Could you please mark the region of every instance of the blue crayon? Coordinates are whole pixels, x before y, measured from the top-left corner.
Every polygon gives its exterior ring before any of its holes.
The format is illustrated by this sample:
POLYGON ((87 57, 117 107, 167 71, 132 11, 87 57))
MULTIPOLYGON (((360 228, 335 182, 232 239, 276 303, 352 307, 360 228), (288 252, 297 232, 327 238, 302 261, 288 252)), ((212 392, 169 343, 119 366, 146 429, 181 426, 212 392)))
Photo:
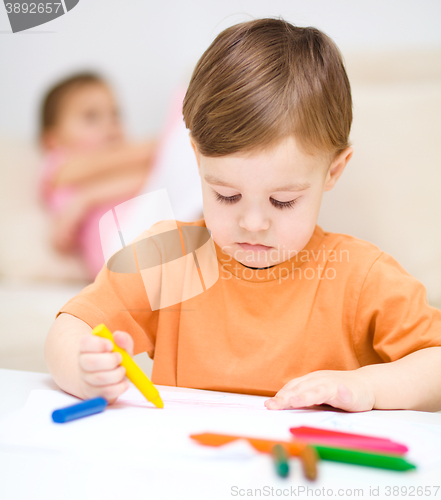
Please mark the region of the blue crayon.
POLYGON ((65 422, 84 417, 97 413, 102 412, 106 407, 108 403, 107 400, 101 397, 85 400, 80 403, 76 404, 63 408, 53 411, 52 416, 53 421, 57 423, 65 423, 65 422))

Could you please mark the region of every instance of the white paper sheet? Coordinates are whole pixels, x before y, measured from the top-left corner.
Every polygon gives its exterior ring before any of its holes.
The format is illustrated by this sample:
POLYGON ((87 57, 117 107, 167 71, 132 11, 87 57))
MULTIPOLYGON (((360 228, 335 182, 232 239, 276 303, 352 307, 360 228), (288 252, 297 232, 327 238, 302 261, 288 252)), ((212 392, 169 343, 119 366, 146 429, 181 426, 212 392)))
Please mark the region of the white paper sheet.
MULTIPOLYGON (((222 411, 235 410, 253 410, 268 411, 264 405, 264 403, 269 397, 252 396, 212 391, 204 391, 180 392, 168 387, 161 389, 161 397, 164 402, 164 408, 166 411, 173 410, 183 410, 187 409, 194 410, 196 409, 222 411)), ((129 389, 118 398, 118 403, 134 406, 145 407, 154 407, 132 384, 129 389)))
POLYGON ((300 410, 269 411, 262 404, 268 398, 207 391, 186 391, 176 388, 159 388, 165 409, 158 409, 145 400, 136 388, 132 386, 103 412, 63 424, 55 424, 51 418, 52 411, 81 401, 61 391, 43 390, 32 390, 24 407, 0 421, 0 446, 19 446, 47 451, 70 450, 92 461, 99 455, 101 459, 118 455, 127 463, 158 466, 162 463, 168 464, 185 462, 187 466, 208 466, 213 460, 225 467, 258 459, 258 453, 242 441, 220 448, 213 448, 202 446, 190 439, 190 433, 215 432, 275 439, 291 439, 290 427, 301 425, 319 426, 323 428, 388 437, 410 447, 405 458, 416 464, 419 470, 433 466, 441 461, 441 427, 434 425, 422 425, 409 422, 371 417, 365 413, 349 413, 308 409, 300 410))

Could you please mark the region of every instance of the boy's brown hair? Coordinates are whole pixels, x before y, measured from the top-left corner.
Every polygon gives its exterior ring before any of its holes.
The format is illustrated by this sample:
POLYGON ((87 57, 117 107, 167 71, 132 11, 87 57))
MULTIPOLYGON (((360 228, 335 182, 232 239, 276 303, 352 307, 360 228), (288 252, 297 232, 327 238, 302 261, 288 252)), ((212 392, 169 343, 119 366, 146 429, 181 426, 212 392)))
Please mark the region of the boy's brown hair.
POLYGON ((264 18, 238 24, 227 28, 218 35, 201 57, 193 72, 183 104, 184 121, 201 153, 206 156, 222 156, 241 151, 262 150, 293 134, 305 154, 324 155, 334 158, 350 145, 349 136, 352 120, 352 102, 350 85, 339 49, 329 37, 315 27, 297 27, 282 19, 264 18))
POLYGON ((67 94, 74 90, 86 85, 95 84, 107 84, 102 77, 96 73, 90 72, 82 72, 70 76, 60 81, 50 89, 47 92, 43 99, 40 112, 40 119, 39 134, 41 139, 46 131, 55 126, 59 117, 62 102, 67 94))

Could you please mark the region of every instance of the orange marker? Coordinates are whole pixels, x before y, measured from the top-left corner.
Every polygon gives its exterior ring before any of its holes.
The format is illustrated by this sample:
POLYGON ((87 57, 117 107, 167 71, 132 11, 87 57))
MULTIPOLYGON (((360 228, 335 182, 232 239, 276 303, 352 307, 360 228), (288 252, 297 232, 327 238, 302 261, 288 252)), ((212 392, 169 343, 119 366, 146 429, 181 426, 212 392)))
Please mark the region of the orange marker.
POLYGON ((282 445, 288 455, 299 457, 302 462, 302 466, 305 477, 314 481, 317 477, 317 462, 319 459, 317 451, 306 443, 299 441, 280 441, 256 438, 249 437, 210 433, 202 433, 190 435, 191 438, 197 441, 201 444, 209 446, 221 446, 237 440, 243 439, 247 441, 259 452, 271 454, 275 445, 282 445))

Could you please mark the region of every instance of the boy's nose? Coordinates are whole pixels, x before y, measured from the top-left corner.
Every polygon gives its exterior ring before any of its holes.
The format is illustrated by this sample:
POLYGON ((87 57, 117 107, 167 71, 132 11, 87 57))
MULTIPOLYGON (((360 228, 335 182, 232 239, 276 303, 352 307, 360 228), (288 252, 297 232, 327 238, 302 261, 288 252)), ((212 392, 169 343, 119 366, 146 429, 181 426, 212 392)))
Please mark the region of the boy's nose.
POLYGON ((257 210, 251 210, 241 214, 239 221, 239 226, 244 229, 251 233, 252 233, 269 229, 270 223, 269 218, 264 214, 257 210))

